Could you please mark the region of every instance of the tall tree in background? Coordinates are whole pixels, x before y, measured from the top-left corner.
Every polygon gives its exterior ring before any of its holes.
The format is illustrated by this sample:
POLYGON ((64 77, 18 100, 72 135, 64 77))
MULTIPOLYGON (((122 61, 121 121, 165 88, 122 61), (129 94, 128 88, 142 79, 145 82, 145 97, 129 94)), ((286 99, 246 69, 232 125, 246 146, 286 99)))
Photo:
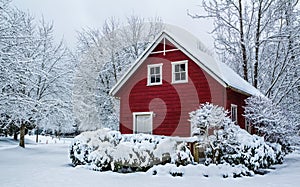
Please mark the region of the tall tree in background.
POLYGON ((45 131, 55 132, 58 136, 61 133, 73 132, 73 120, 72 103, 73 75, 75 66, 70 58, 71 54, 63 44, 63 40, 56 44, 55 44, 53 36, 53 24, 47 23, 42 19, 38 27, 37 36, 39 41, 37 50, 38 52, 35 64, 35 74, 34 78, 35 84, 35 99, 40 103, 39 112, 37 112, 36 120, 35 124, 38 130, 39 127, 45 131))
POLYGON ((203 6, 208 15, 190 15, 194 18, 209 18, 213 20, 214 24, 214 28, 212 32, 215 39, 215 46, 219 59, 230 66, 245 79, 267 96, 275 103, 286 109, 289 116, 293 123, 299 124, 300 114, 299 102, 300 98, 299 92, 300 88, 299 72, 300 56, 300 16, 298 0, 224 0, 211 0, 207 1, 203 1, 203 6))
POLYGON ((5 128, 8 126, 13 126, 14 131, 20 130, 20 146, 25 147, 24 137, 26 125, 27 126, 32 123, 32 119, 36 110, 36 106, 37 104, 30 94, 30 91, 34 89, 34 85, 30 78, 34 76, 31 70, 33 67, 33 61, 36 41, 33 37, 33 29, 32 25, 33 18, 21 11, 11 9, 7 2, 1 1, 7 4, 0 6, 6 8, 1 10, 1 39, 1 90, 0 101, 1 105, 0 112, 7 120, 5 128))
POLYGON ((101 29, 86 29, 78 33, 78 53, 79 65, 76 72, 74 95, 76 120, 80 130, 92 130, 103 127, 107 127, 113 129, 117 129, 118 125, 118 111, 119 105, 117 101, 108 94, 112 87, 141 53, 164 27, 162 22, 158 17, 148 21, 143 18, 134 15, 127 18, 126 24, 121 24, 119 20, 115 18, 111 18, 106 21, 101 29))
POLYGON ((72 64, 68 61, 66 48, 62 44, 56 45, 52 37, 53 28, 52 24, 46 24, 43 20, 35 27, 34 18, 27 14, 19 10, 10 7, 9 1, 0 0, 0 72, 0 100, 1 129, 13 129, 15 135, 20 132, 20 146, 25 148, 25 142, 24 137, 27 129, 37 127, 41 127, 45 130, 49 129, 58 130, 57 126, 64 126, 70 131, 72 127, 71 97, 70 90, 72 87, 71 76, 72 64))

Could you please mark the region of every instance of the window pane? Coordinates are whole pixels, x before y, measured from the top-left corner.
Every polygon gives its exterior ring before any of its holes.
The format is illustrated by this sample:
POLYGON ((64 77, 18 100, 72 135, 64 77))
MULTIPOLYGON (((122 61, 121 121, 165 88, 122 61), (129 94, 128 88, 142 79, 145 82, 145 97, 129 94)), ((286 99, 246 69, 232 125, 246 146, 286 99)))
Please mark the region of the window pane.
POLYGON ((156 69, 155 74, 160 74, 160 67, 155 67, 155 71, 156 69))
POLYGON ((186 80, 186 74, 187 73, 183 72, 181 74, 181 80, 186 80))
POLYGON ((175 65, 175 72, 179 72, 179 65, 175 65))
POLYGON ((151 75, 151 83, 155 83, 155 75, 151 75))
POLYGON ((236 122, 237 120, 237 107, 235 106, 231 106, 231 115, 232 121, 236 122))
POLYGON ((140 116, 136 116, 136 133, 146 133, 151 134, 151 127, 152 129, 151 119, 150 115, 138 115, 140 116))
POLYGON ((185 64, 180 64, 180 71, 185 71, 185 64))
POLYGON ((160 81, 160 75, 156 75, 156 83, 159 83, 160 81))
POLYGON ((154 74, 154 68, 150 68, 150 74, 154 74))
POLYGON ((175 81, 181 80, 180 79, 180 73, 175 73, 175 81))

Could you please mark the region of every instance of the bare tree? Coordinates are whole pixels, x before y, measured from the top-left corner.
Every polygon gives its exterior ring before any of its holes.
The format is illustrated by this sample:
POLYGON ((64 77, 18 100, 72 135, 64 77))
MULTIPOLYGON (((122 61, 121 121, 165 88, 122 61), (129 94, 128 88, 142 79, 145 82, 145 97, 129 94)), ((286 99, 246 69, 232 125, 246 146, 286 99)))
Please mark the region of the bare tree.
POLYGON ((118 123, 118 102, 108 94, 112 87, 135 60, 146 48, 154 38, 163 28, 162 21, 158 18, 153 18, 149 23, 143 18, 134 15, 127 18, 127 22, 122 24, 115 18, 109 18, 104 24, 101 30, 97 29, 86 29, 79 33, 79 50, 82 55, 79 55, 80 63, 77 69, 77 72, 75 88, 77 87, 80 89, 75 89, 76 104, 75 105, 77 118, 79 122, 80 131, 91 130, 103 127, 108 127, 112 129, 117 129, 118 123), (90 85, 88 89, 82 89, 82 88, 89 85, 90 85))
POLYGON ((189 14, 194 18, 209 18, 213 20, 214 26, 212 33, 215 39, 215 47, 220 59, 229 65, 246 80, 250 82, 255 87, 259 89, 278 105, 288 106, 292 104, 293 107, 289 107, 289 115, 297 113, 298 117, 292 117, 299 123, 299 107, 295 106, 294 102, 299 102, 299 46, 300 28, 299 17, 300 19, 299 7, 297 7, 298 0, 236 0, 223 1, 219 0, 210 0, 208 1, 203 1, 203 7, 206 11, 207 15, 189 14))

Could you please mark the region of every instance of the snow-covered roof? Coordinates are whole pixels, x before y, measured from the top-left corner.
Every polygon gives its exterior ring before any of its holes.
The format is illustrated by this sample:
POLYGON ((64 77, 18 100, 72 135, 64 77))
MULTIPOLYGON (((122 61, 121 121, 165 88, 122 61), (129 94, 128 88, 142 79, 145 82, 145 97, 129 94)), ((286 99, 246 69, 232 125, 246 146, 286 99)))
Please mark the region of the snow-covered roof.
POLYGON ((132 66, 124 75, 115 86, 111 89, 110 94, 115 95, 122 86, 138 68, 149 55, 152 51, 159 43, 164 37, 172 43, 196 63, 205 71, 213 77, 225 87, 229 87, 248 94, 253 95, 262 95, 260 91, 258 90, 249 83, 242 78, 235 72, 224 63, 216 61, 209 51, 202 42, 193 35, 187 31, 178 27, 167 25, 164 31, 163 30, 141 55, 132 66))

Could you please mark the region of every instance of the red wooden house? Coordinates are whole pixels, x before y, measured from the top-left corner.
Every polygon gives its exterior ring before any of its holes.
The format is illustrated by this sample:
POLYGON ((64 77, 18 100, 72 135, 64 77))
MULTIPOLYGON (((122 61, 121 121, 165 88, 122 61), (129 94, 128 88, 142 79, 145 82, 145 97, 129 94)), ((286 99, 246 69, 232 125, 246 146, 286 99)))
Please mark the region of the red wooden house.
POLYGON ((178 28, 170 28, 162 32, 137 60, 129 70, 112 89, 110 93, 115 97, 120 99, 120 131, 125 134, 136 133, 147 133, 159 135, 190 137, 191 127, 189 120, 189 112, 198 108, 201 103, 209 102, 223 107, 230 111, 232 120, 237 122, 242 128, 248 128, 243 116, 245 103, 244 100, 251 95, 258 95, 260 92, 243 79, 227 66, 224 63, 216 62, 211 55, 207 54, 204 45, 196 38, 186 31, 178 28))

